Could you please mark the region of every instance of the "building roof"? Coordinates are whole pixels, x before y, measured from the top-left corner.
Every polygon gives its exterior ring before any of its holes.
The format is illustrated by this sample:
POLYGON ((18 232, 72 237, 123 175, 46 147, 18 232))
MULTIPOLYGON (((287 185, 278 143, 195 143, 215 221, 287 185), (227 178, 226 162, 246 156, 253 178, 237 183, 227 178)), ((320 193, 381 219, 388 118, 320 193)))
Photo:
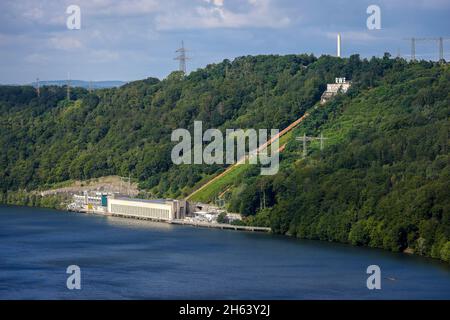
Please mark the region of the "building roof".
POLYGON ((170 202, 173 200, 159 199, 141 199, 137 198, 119 197, 114 198, 118 200, 123 200, 137 202, 151 203, 164 204, 168 202, 170 202))

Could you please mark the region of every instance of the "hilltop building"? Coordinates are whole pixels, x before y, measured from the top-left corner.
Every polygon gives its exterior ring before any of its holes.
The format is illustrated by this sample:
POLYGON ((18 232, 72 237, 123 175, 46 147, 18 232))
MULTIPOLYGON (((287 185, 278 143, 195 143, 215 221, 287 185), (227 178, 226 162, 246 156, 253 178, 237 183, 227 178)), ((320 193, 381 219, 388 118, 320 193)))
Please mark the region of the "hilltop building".
POLYGON ((335 78, 335 83, 329 84, 327 84, 327 90, 322 94, 321 99, 321 104, 323 104, 330 100, 332 97, 339 93, 346 93, 350 87, 352 82, 348 81, 347 81, 345 77, 338 77, 340 78, 335 78))

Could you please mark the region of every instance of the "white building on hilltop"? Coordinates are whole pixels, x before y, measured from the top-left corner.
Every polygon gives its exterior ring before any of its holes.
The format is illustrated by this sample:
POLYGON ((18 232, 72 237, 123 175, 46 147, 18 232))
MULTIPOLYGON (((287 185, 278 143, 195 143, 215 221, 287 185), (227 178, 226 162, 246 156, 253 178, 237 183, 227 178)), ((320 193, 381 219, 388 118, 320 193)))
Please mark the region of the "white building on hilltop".
POLYGON ((335 83, 329 84, 327 84, 327 90, 322 94, 321 99, 321 104, 323 104, 330 100, 332 97, 339 93, 346 93, 350 87, 352 82, 348 81, 347 81, 345 77, 338 77, 340 78, 335 78, 335 83))

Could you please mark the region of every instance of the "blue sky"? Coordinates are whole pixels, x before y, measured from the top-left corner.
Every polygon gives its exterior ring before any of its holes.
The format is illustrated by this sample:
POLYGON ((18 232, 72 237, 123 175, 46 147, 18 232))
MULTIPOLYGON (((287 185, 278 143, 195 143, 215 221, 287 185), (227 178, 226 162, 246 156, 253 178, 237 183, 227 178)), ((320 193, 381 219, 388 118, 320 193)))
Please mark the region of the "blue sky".
MULTIPOLYGON (((307 0, 126 0, 1 0, 0 5, 0 83, 30 83, 38 77, 42 80, 66 79, 69 72, 72 79, 93 80, 136 80, 151 76, 163 78, 178 67, 174 52, 183 40, 189 50, 188 72, 213 63, 243 55, 304 53, 325 54, 336 54, 336 32, 342 33, 342 53, 345 57, 358 52, 362 57, 380 56, 386 51, 409 58, 410 43, 401 39, 413 36, 450 36, 450 0, 444 0, 307 0), (66 9, 69 5, 78 5, 81 10, 81 30, 69 30, 66 25, 67 16, 66 9), (368 30, 366 8, 373 4, 381 8, 381 30, 368 30)), ((438 56, 437 44, 433 42, 417 43, 417 58, 436 60, 438 56)), ((450 40, 444 46, 446 59, 450 61, 450 40)))

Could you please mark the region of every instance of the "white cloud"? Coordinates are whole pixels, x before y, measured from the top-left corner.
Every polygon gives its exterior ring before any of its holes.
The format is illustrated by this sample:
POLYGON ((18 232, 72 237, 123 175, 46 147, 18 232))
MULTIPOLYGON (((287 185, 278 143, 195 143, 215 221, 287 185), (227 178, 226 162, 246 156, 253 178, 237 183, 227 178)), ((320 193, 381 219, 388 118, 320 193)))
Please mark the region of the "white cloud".
POLYGON ((50 60, 48 56, 43 54, 38 53, 34 53, 32 54, 26 55, 24 59, 25 62, 35 64, 47 64, 50 60))
MULTIPOLYGON (((359 41, 373 41, 378 39, 380 39, 375 36, 369 33, 370 32, 351 31, 348 31, 344 32, 340 32, 342 39, 342 40, 359 41)), ((326 32, 326 37, 330 39, 336 39, 338 33, 334 32, 326 32)))
POLYGON ((106 50, 95 50, 91 52, 89 56, 90 56, 89 60, 92 62, 99 63, 110 62, 118 60, 120 56, 117 52, 106 50))
POLYGON ((14 16, 17 23, 27 24, 31 23, 40 26, 59 26, 65 29, 67 16, 66 9, 69 5, 77 4, 80 7, 82 20, 86 17, 100 17, 104 16, 113 17, 136 16, 141 16, 156 12, 160 6, 157 0, 76 0, 78 1, 70 0, 57 1, 51 0, 18 0, 0 4, 0 9, 8 14, 8 16, 14 16))
MULTIPOLYGON (((342 41, 363 42, 385 41, 390 40, 398 40, 398 37, 392 35, 386 30, 380 30, 379 32, 367 31, 360 31, 349 30, 340 32, 342 39, 342 41)), ((323 31, 314 27, 313 29, 310 29, 310 32, 314 33, 320 36, 324 35, 329 39, 336 39, 338 32, 323 31)))
POLYGON ((83 0, 78 2, 83 14, 83 9, 87 9, 85 11, 86 15, 99 16, 105 15, 110 16, 131 16, 144 15, 155 12, 159 9, 160 5, 159 5, 157 0, 129 0, 125 1, 109 0, 83 0))
POLYGON ((49 44, 51 48, 62 50, 71 51, 69 50, 79 49, 83 47, 83 45, 80 40, 73 38, 65 36, 55 36, 49 39, 49 44))
MULTIPOLYGON (((2 46, 6 46, 12 44, 20 42, 18 41, 24 39, 19 39, 19 37, 16 36, 8 34, 4 34, 0 33, 0 47, 2 46)), ((20 37, 21 38, 23 38, 24 37, 20 37)))
POLYGON ((205 2, 210 3, 217 6, 223 6, 224 2, 224 0, 204 0, 205 2))
MULTIPOLYGON (((196 28, 228 28, 251 27, 265 27, 274 28, 286 26, 291 21, 286 14, 282 13, 280 8, 274 0, 221 0, 190 0, 186 1, 174 0, 79 0, 75 2, 81 9, 82 28, 86 25, 98 24, 101 17, 115 18, 120 19, 126 17, 132 18, 137 17, 148 17, 149 23, 156 23, 156 28, 160 30, 189 29, 196 28)), ((15 21, 19 25, 31 24, 35 27, 44 27, 42 31, 50 27, 53 31, 57 28, 65 29, 67 16, 66 9, 69 5, 74 4, 73 0, 54 1, 50 0, 42 0, 38 2, 33 0, 17 0, 0 6, 10 16, 18 17, 15 21)))
POLYGON ((433 9, 441 9, 450 8, 450 1, 446 0, 417 0, 413 1, 409 0, 379 0, 384 4, 382 5, 386 7, 397 8, 401 7, 406 8, 412 8, 416 9, 420 8, 433 9))
POLYGON ((281 15, 272 5, 270 0, 246 0, 250 6, 246 12, 236 12, 227 6, 227 2, 220 0, 207 0, 202 3, 185 10, 163 12, 157 15, 156 20, 156 25, 159 30, 188 29, 219 28, 265 27, 273 28, 284 27, 290 23, 290 19, 286 16, 281 15))
POLYGON ((30 7, 26 9, 28 10, 23 11, 23 16, 27 19, 35 20, 39 20, 43 18, 44 16, 44 10, 41 9, 43 8, 34 7, 30 7))

